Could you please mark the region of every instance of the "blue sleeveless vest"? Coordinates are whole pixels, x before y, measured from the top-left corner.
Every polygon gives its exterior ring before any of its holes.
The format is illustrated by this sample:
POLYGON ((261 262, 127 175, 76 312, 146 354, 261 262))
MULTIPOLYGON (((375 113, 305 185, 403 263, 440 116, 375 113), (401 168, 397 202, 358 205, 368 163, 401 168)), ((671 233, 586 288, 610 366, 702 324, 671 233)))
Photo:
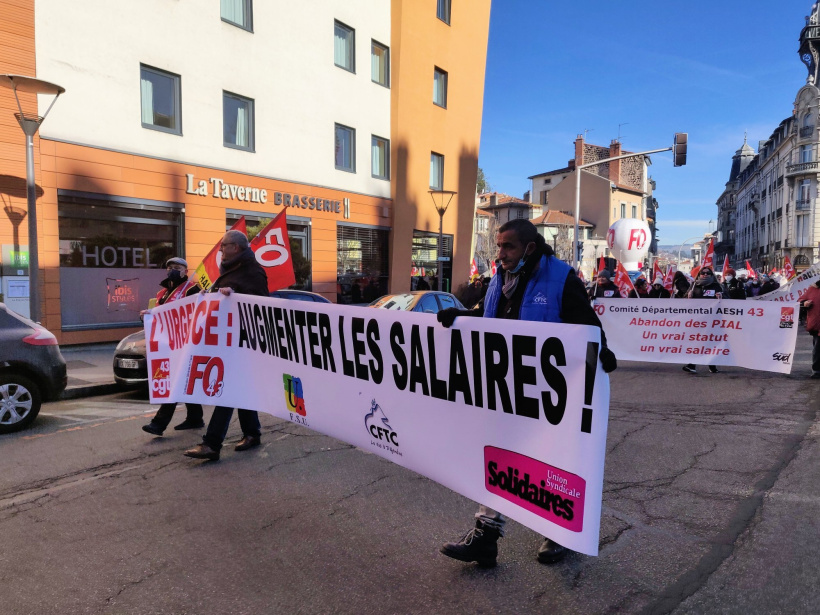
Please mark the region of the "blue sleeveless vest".
MULTIPOLYGON (((548 257, 544 254, 541 258, 538 268, 529 279, 521 304, 519 320, 561 323, 560 315, 564 286, 571 267, 566 263, 553 256, 548 257)), ((484 317, 495 318, 503 284, 503 269, 499 268, 489 286, 485 300, 485 308, 484 317)))

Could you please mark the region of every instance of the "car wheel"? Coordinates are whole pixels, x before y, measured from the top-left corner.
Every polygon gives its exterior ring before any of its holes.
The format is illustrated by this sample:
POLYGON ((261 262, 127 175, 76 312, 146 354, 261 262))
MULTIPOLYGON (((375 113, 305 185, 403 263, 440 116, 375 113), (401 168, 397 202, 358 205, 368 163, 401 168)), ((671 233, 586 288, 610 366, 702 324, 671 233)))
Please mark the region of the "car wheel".
POLYGON ((39 389, 35 383, 28 378, 14 374, 1 374, 0 379, 0 434, 14 432, 28 427, 35 419, 39 413, 42 399, 39 389))

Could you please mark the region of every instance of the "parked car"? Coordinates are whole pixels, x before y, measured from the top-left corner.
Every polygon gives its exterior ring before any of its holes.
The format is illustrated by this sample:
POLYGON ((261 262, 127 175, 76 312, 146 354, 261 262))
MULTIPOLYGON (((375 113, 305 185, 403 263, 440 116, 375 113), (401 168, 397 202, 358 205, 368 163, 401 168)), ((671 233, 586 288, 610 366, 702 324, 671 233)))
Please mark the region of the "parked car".
POLYGON ((375 308, 400 310, 429 313, 436 313, 443 309, 454 307, 461 309, 465 309, 459 300, 452 294, 438 291, 411 291, 411 292, 386 295, 372 302, 369 306, 375 308))
POLYGON ((60 351, 56 337, 42 326, 12 311, 0 302, 0 434, 21 430, 31 425, 40 411, 42 402, 57 399, 67 385, 66 363, 60 351))
MULTIPOLYGON (((147 386, 148 380, 146 347, 144 330, 141 330, 126 337, 117 345, 113 361, 113 368, 115 380, 120 386, 147 386)), ((271 297, 293 300, 323 303, 331 303, 328 299, 316 293, 305 291, 284 289, 271 292, 271 297)))

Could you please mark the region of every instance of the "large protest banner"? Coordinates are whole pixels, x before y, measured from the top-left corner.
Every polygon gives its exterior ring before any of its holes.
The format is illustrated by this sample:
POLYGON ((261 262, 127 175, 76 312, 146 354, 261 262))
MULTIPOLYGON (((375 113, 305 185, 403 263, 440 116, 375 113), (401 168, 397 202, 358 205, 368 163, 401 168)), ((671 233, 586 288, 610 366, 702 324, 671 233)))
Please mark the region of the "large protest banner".
POLYGON ((779 288, 764 295, 748 298, 763 301, 798 302, 807 289, 812 285, 816 284, 820 278, 820 263, 816 263, 808 269, 793 278, 779 288))
POLYGON ((145 320, 152 402, 189 401, 259 410, 338 438, 419 473, 508 516, 574 550, 597 556, 609 401, 609 381, 598 360, 600 333, 596 327, 471 318, 457 319, 453 328, 443 328, 431 314, 291 301, 234 294, 227 297, 217 293, 187 298, 153 309, 145 320))
POLYGON ((728 365, 789 374, 792 367, 797 334, 798 304, 770 303, 723 299, 716 300, 702 299, 681 300, 663 299, 638 299, 626 300, 596 299, 593 306, 600 318, 606 335, 609 348, 622 360, 669 363, 692 363, 704 365, 728 365))

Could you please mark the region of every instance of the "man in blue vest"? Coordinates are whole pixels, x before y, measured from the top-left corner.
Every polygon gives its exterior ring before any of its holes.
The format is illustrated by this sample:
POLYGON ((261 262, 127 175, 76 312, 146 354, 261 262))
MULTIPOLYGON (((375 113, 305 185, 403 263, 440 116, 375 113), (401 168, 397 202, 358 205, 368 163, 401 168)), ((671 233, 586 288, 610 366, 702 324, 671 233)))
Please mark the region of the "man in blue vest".
MULTIPOLYGON (((529 220, 513 219, 499 227, 496 239, 500 267, 491 282, 484 303, 483 317, 544 322, 579 324, 601 327, 601 323, 591 306, 583 283, 569 265, 555 257, 552 249, 529 220)), ((457 542, 447 543, 440 550, 449 557, 466 562, 476 562, 481 566, 495 566, 497 557, 497 540, 502 536, 506 519, 498 512, 482 504, 476 514, 475 527, 457 542)), ((552 540, 545 538, 537 554, 538 561, 545 564, 556 563, 564 558, 568 550, 552 540)), ((438 313, 438 320, 446 327, 451 326, 457 316, 478 316, 480 312, 451 308, 438 313)), ((616 356, 607 348, 605 335, 602 329, 600 359, 604 370, 608 373, 617 368, 616 356)))

